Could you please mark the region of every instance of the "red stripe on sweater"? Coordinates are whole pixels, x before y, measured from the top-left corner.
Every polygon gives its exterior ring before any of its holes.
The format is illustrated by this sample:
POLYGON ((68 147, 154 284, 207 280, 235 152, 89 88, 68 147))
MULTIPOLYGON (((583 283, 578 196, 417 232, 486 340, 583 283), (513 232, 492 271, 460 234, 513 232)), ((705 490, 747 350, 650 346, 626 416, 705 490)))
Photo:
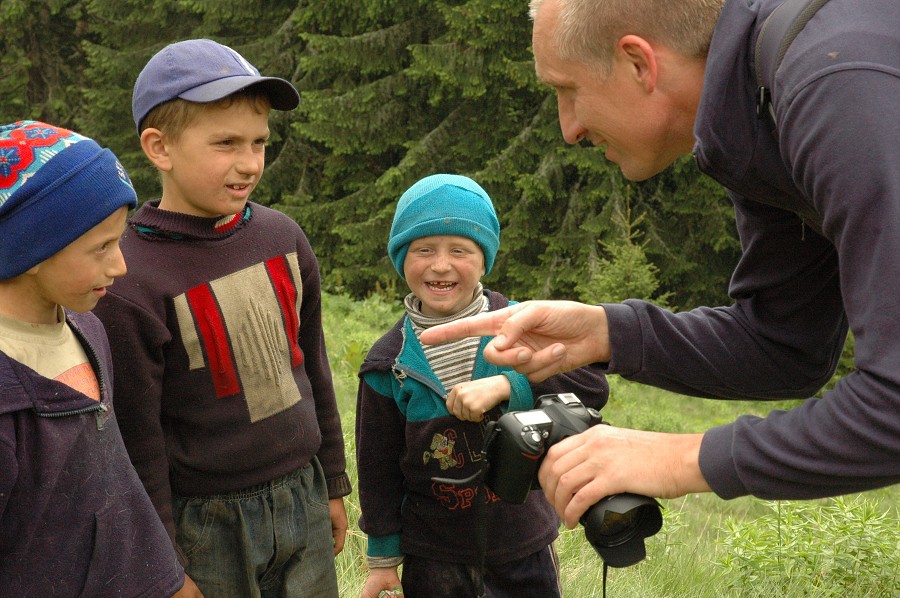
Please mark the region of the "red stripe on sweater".
POLYGON ((221 398, 236 394, 240 391, 239 381, 223 318, 209 286, 205 284, 189 290, 186 295, 197 324, 206 352, 211 375, 214 383, 217 397, 221 398))
POLYGON ((266 265, 282 311, 286 334, 288 339, 291 355, 291 367, 296 367, 302 363, 303 355, 298 343, 298 335, 299 323, 296 308, 297 289, 290 275, 289 269, 284 256, 268 259, 266 265))

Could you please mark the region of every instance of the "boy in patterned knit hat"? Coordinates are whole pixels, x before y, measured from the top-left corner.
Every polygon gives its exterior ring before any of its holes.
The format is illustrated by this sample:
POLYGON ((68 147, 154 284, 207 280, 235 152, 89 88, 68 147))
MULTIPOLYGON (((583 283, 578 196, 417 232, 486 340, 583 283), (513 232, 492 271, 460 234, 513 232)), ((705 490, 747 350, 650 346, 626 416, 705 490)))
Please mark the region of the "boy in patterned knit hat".
POLYGON ((356 430, 361 529, 368 534, 369 575, 362 596, 374 597, 383 591, 401 591, 406 598, 440 596, 560 596, 554 541, 558 533, 558 519, 540 491, 533 491, 522 506, 504 503, 481 482, 435 483, 432 478, 468 479, 481 469, 484 424, 507 411, 532 409, 540 394, 575 392, 589 407, 602 408, 608 397, 608 384, 597 368, 582 368, 532 385, 524 375, 486 363, 482 351, 489 338, 473 338, 422 348, 417 335, 432 326, 511 304, 503 295, 484 289, 480 279, 492 269, 499 246, 500 225, 488 194, 474 181, 463 176, 436 173, 417 182, 399 198, 388 242, 388 256, 411 291, 405 300, 406 315, 372 347, 360 369, 356 430), (397 570, 402 562, 402 584, 397 570))
POLYGON ((137 78, 133 92, 133 115, 144 153, 161 174, 162 198, 144 203, 131 220, 121 243, 130 271, 100 304, 96 312, 106 324, 117 365, 116 392, 123 400, 118 414, 128 452, 189 574, 183 595, 204 595, 208 598, 275 594, 286 597, 339 595, 333 557, 342 549, 348 521, 342 498, 351 491, 345 468, 344 440, 325 347, 321 318, 320 274, 315 254, 299 225, 282 213, 248 201, 263 172, 270 109, 291 110, 299 104, 299 94, 287 80, 263 76, 236 51, 210 40, 196 39, 170 44, 153 56, 137 78))
POLYGON ((102 324, 89 312, 126 269, 119 243, 129 208, 136 206, 136 196, 127 174, 111 151, 72 131, 37 121, 22 121, 0 127, 0 399, 0 596, 171 596, 184 585, 184 572, 126 452, 113 410, 113 374, 109 348, 102 324))

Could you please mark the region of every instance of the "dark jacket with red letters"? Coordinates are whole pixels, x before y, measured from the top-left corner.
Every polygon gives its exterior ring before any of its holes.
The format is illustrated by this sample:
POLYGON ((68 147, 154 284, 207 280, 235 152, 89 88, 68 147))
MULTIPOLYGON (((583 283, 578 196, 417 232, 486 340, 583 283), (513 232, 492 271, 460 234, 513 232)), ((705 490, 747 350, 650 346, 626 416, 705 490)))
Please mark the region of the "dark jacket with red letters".
MULTIPOLYGON (((505 503, 477 480, 464 483, 434 482, 434 477, 460 481, 478 473, 484 465, 480 453, 484 440, 484 422, 460 421, 446 409, 446 391, 430 366, 406 315, 371 347, 361 368, 356 423, 357 458, 361 512, 360 528, 368 534, 368 556, 388 557, 412 554, 436 560, 477 565, 482 557, 487 563, 500 564, 530 555, 548 545, 557 536, 559 520, 540 490, 532 490, 522 505, 505 503)), ((523 374, 487 363, 482 352, 490 337, 483 337, 474 365, 473 380, 502 374, 510 379, 511 397, 502 410, 530 410, 541 394, 574 393, 588 406, 599 410, 605 405, 610 390, 598 367, 586 367, 552 377, 532 386, 523 374)), ((491 311, 507 306, 509 301, 497 292, 485 291, 491 311)), ((495 407, 485 415, 485 422, 501 417, 501 407, 495 407)))

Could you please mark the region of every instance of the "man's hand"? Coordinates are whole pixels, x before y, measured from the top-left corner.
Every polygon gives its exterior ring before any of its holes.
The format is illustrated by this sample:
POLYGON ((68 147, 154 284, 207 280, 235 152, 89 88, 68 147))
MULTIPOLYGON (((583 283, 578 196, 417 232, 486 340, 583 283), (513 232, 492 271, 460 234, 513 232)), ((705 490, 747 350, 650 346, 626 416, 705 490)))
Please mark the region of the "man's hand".
POLYGON ((701 474, 699 466, 699 450, 703 434, 676 434, 640 431, 598 424, 579 434, 566 438, 551 447, 539 471, 539 482, 548 500, 570 529, 577 525, 582 514, 591 506, 606 496, 626 492, 661 498, 672 498, 695 492, 708 492, 710 488, 701 474))
POLYGON ((606 314, 604 308, 570 301, 529 301, 512 306, 430 328, 422 332, 420 339, 424 344, 436 344, 469 336, 495 336, 485 349, 485 358, 491 363, 513 367, 516 371, 526 374, 532 382, 541 381, 555 374, 578 368, 591 363, 609 361, 610 353, 606 314))
POLYGON ((502 375, 491 376, 458 384, 451 389, 447 396, 446 403, 448 411, 459 419, 469 421, 478 422, 482 420, 485 413, 503 401, 509 400, 511 391, 509 379, 502 375))
POLYGON ((332 526, 332 531, 334 543, 334 555, 337 556, 343 549, 345 542, 346 533, 348 529, 348 519, 344 505, 343 498, 335 498, 329 500, 329 509, 332 526))

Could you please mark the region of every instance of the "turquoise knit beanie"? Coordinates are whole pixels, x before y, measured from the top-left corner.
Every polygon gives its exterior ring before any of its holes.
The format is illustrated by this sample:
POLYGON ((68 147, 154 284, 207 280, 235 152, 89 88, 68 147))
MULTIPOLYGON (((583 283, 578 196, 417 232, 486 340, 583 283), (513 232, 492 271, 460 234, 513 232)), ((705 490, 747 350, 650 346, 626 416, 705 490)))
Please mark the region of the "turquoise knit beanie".
POLYGON ((54 255, 123 206, 136 207, 137 197, 126 171, 112 152, 99 146, 95 141, 66 129, 36 121, 22 121, 0 127, 0 280, 14 278, 54 255))
POLYGON ((388 254, 400 276, 404 277, 403 266, 410 242, 418 238, 435 235, 453 235, 466 237, 476 242, 483 251, 485 262, 485 274, 490 272, 499 247, 500 225, 490 198, 483 188, 468 177, 448 174, 437 174, 423 178, 410 187, 399 199, 390 232, 388 254))

